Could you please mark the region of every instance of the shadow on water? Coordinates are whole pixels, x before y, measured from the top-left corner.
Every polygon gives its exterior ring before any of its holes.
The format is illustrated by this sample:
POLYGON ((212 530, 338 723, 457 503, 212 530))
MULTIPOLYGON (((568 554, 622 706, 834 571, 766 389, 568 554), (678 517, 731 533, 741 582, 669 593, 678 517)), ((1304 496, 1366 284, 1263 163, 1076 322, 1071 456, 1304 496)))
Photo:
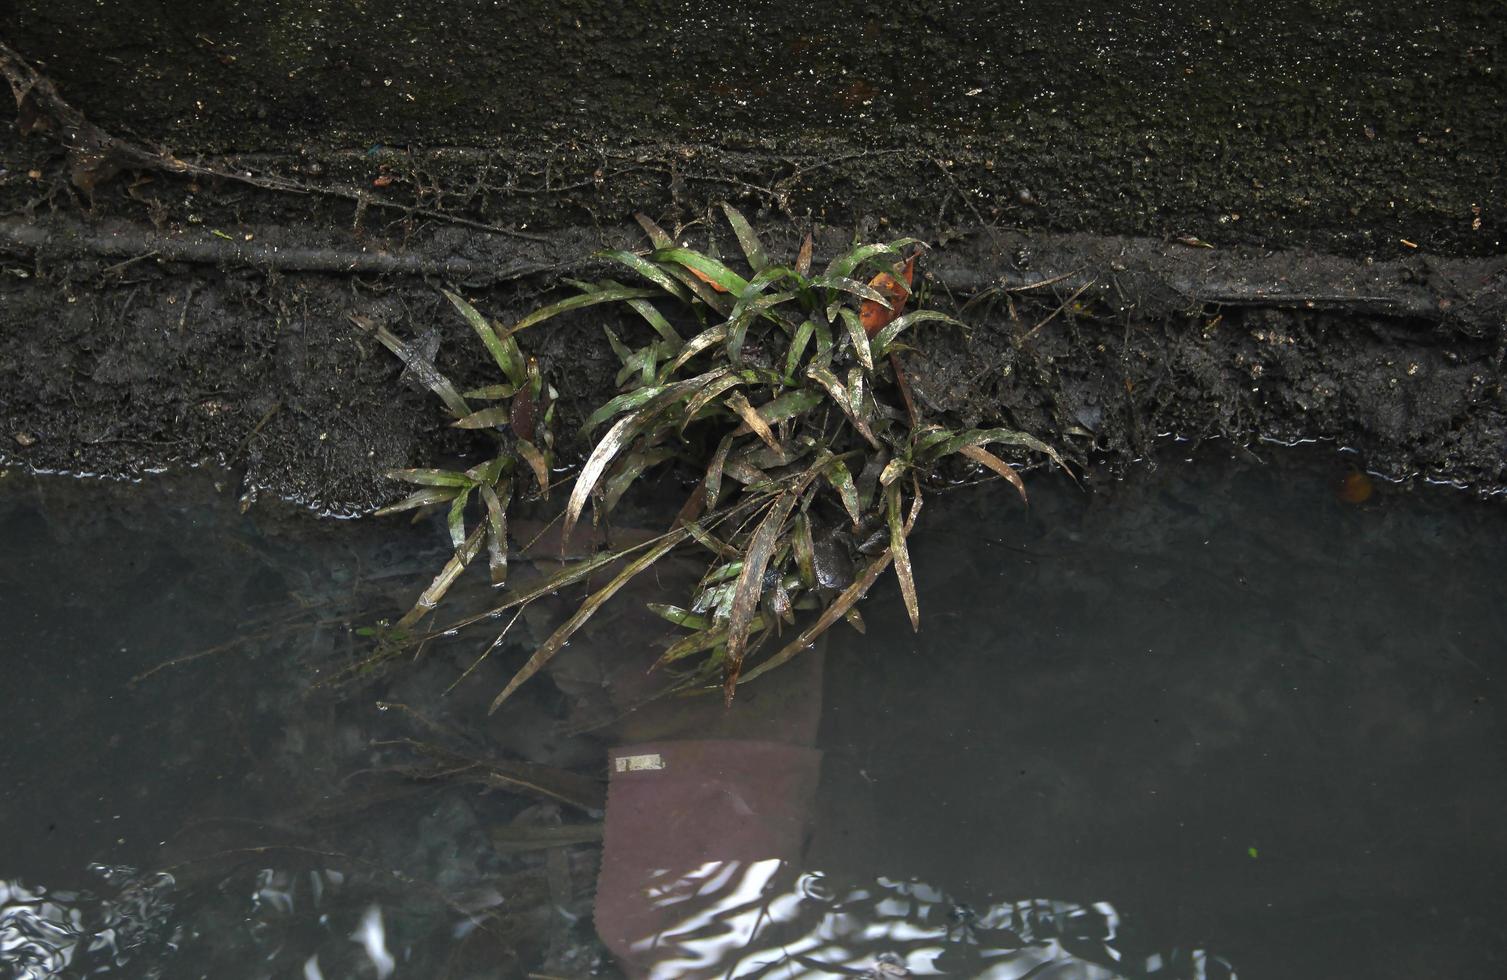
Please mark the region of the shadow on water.
MULTIPOLYGON (((1382 487, 1360 504, 1341 499, 1346 466, 1325 453, 1280 452, 1264 467, 1213 458, 1151 470, 1090 496, 1045 476, 1033 480, 1030 512, 996 487, 962 488, 930 507, 913 545, 924 631, 913 637, 891 585, 866 603, 867 636, 843 632, 828 651, 813 829, 799 861, 753 860, 661 869, 643 884, 664 976, 1229 977, 1498 976, 1507 962, 1507 839, 1501 665, 1507 618, 1498 572, 1507 558, 1501 506, 1451 491, 1382 487)), ((475 660, 475 641, 431 648, 422 663, 333 690, 315 683, 366 650, 352 628, 405 605, 436 563, 434 529, 368 522, 328 524, 260 507, 243 517, 199 475, 128 487, 10 476, 0 481, 0 706, 8 733, 0 761, 0 976, 453 977, 617 975, 591 927, 602 823, 601 774, 612 736, 566 733, 597 674, 564 668, 489 719, 484 705, 552 621, 542 614, 452 693, 445 690, 475 660), (210 652, 143 678, 155 665, 210 652)), ((608 619, 605 650, 654 641, 608 619)))

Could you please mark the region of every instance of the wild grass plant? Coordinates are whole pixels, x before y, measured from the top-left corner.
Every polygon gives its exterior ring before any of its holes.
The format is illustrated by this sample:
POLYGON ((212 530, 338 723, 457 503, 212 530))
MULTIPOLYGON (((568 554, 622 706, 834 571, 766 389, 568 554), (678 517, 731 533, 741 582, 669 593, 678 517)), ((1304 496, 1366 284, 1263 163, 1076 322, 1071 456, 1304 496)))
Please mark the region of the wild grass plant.
POLYGON ((1025 487, 1014 467, 988 447, 1012 446, 1062 462, 1053 448, 1028 433, 1005 428, 956 430, 928 421, 917 407, 899 357, 922 323, 961 326, 938 310, 911 309, 913 272, 922 243, 912 239, 855 245, 816 271, 809 234, 793 261, 775 262, 741 213, 724 206, 742 253, 742 269, 680 243, 644 215, 647 248, 599 253, 629 281, 570 282, 579 292, 508 325, 488 320, 457 294, 445 294, 473 328, 503 374, 502 385, 460 393, 392 333, 379 329, 376 336, 441 398, 460 427, 488 429, 498 436, 498 452, 468 470, 398 470, 391 475, 419 488, 383 512, 446 506, 454 555, 407 615, 382 634, 389 648, 413 645, 431 634, 415 630, 486 543, 494 585, 505 583, 507 508, 521 470, 528 467, 543 492, 552 460, 552 391, 518 346, 517 335, 558 315, 603 304, 621 304, 649 326, 648 341, 632 347, 605 325, 606 338, 620 361, 617 394, 590 413, 580 434, 593 441, 560 516, 566 542, 589 509, 596 520, 608 516, 631 488, 668 466, 690 467, 696 479, 668 532, 632 547, 601 552, 444 629, 476 626, 605 570, 610 574, 537 649, 491 704, 493 711, 545 665, 608 599, 675 549, 694 549, 706 567, 690 594, 650 605, 654 612, 685 631, 657 660, 679 689, 719 689, 730 704, 738 687, 796 657, 841 619, 862 630, 858 602, 892 566, 912 628, 919 628, 920 612, 907 543, 942 460, 959 455, 996 473, 1025 498, 1025 487), (465 512, 477 497, 481 518, 468 531, 465 512))

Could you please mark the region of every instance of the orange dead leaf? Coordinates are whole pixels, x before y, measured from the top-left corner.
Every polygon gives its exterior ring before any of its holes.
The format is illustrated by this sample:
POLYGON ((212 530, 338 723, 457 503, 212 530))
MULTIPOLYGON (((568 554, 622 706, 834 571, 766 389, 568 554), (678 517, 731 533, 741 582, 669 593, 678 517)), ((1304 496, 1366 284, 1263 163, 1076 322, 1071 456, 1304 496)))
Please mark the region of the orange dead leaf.
POLYGON ((685 268, 700 280, 712 287, 713 291, 725 293, 729 290, 704 273, 693 267, 687 266, 685 268))
POLYGON ((864 300, 860 306, 860 321, 867 335, 871 338, 885 326, 902 313, 911 290, 916 256, 912 255, 906 262, 903 268, 898 270, 903 283, 890 273, 880 273, 870 280, 869 285, 886 296, 891 305, 890 310, 874 300, 864 300))

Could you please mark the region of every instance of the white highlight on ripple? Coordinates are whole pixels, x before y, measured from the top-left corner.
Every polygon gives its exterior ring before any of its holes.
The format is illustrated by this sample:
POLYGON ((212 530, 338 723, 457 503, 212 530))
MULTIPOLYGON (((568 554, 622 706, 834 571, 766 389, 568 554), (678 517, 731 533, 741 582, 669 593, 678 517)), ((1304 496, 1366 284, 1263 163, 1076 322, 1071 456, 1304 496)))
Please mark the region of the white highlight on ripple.
POLYGON ((367 908, 356 932, 351 935, 352 940, 361 944, 375 968, 379 980, 386 980, 395 970, 395 960, 385 945, 385 938, 380 907, 374 904, 367 908))

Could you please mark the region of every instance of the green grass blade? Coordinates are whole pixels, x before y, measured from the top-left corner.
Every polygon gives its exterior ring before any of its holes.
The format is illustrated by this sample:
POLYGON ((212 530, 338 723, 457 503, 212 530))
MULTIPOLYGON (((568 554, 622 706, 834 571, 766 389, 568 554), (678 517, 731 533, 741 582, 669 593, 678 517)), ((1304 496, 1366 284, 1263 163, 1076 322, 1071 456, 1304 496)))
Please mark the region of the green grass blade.
POLYGON ((824 465, 823 474, 836 492, 856 531, 861 524, 862 516, 857 487, 850 470, 842 460, 834 459, 824 465))
POLYGON ((784 292, 776 294, 761 296, 742 307, 741 311, 727 322, 727 350, 729 358, 734 364, 740 364, 742 360, 742 349, 750 323, 757 317, 763 315, 772 308, 793 298, 795 294, 791 292, 784 292))
POLYGON ((844 307, 839 310, 840 317, 846 329, 849 340, 856 358, 865 372, 872 374, 874 370, 874 361, 869 340, 858 313, 853 309, 844 307))
POLYGON ((721 375, 726 368, 687 380, 664 386, 661 391, 638 410, 620 419, 603 437, 588 458, 576 480, 565 512, 562 541, 568 541, 587 501, 608 466, 658 414, 721 375))
POLYGON ((425 615, 431 613, 480 549, 486 528, 485 524, 478 524, 476 528, 451 557, 441 571, 421 595, 413 607, 392 628, 399 632, 409 630, 425 615))
POLYGON ((674 359, 667 364, 660 372, 660 380, 665 380, 692 358, 703 351, 726 339, 728 330, 727 324, 719 324, 703 331, 686 342, 674 359))
POLYGON ((763 590, 765 573, 785 524, 800 495, 794 491, 787 491, 777 498, 754 532, 746 551, 742 569, 733 595, 727 626, 727 650, 724 665, 724 702, 731 704, 742 667, 752 618, 763 590))
POLYGON ((676 299, 684 303, 690 303, 690 295, 680 283, 659 266, 634 253, 624 250, 607 250, 597 253, 598 257, 612 260, 625 266, 657 285, 676 299))
POLYGON ((386 516, 425 506, 448 502, 459 493, 465 491, 452 487, 428 487, 414 493, 399 501, 376 510, 373 516, 386 516))
POLYGON ((478 488, 486 508, 488 533, 486 537, 491 581, 495 588, 505 584, 508 570, 506 509, 501 498, 511 497, 511 481, 504 481, 499 485, 502 489, 501 495, 491 486, 484 484, 478 488))
POLYGON ((736 373, 728 373, 712 381, 698 392, 687 402, 679 432, 684 433, 685 429, 707 405, 735 386, 745 383, 745 378, 736 373))
POLYGON ((615 508, 621 497, 645 470, 675 457, 675 451, 667 446, 656 448, 629 454, 606 480, 603 504, 604 511, 609 513, 615 508))
POLYGON ((708 620, 685 609, 671 604, 648 603, 646 608, 673 624, 694 630, 703 630, 709 628, 711 624, 708 620))
POLYGON ((886 309, 891 309, 892 305, 887 295, 872 287, 859 281, 843 276, 825 275, 811 280, 811 286, 830 289, 851 294, 865 300, 870 300, 878 303, 886 309))
POLYGON ((756 412, 766 425, 772 426, 801 414, 820 405, 824 398, 821 392, 807 388, 786 392, 759 407, 756 412))
POLYGON ((1053 462, 1066 471, 1066 465, 1056 450, 1039 439, 1024 432, 1000 428, 983 430, 969 430, 952 437, 931 450, 929 458, 938 459, 961 450, 966 446, 983 446, 991 444, 1001 444, 1027 448, 1048 456, 1053 462))
POLYGON ((574 296, 534 311, 506 329, 504 338, 511 337, 522 331, 559 314, 603 303, 646 298, 657 295, 655 290, 628 287, 607 287, 596 291, 574 296))
POLYGON ((677 351, 684 345, 684 339, 661 313, 648 300, 638 299, 631 299, 626 302, 630 307, 649 323, 652 328, 671 346, 672 352, 677 351))
POLYGON ((511 384, 491 385, 469 390, 462 394, 466 398, 487 401, 493 401, 509 399, 516 393, 517 387, 511 384))
POLYGON ((858 409, 850 401, 850 394, 846 387, 829 369, 813 365, 807 369, 807 376, 814 380, 826 390, 832 400, 846 416, 853 427, 874 449, 880 449, 881 445, 858 409))
POLYGON ((739 296, 748 285, 746 280, 719 261, 694 250, 679 247, 658 250, 654 254, 655 261, 676 263, 701 274, 713 283, 734 296, 739 296))
POLYGON ((422 468, 388 470, 385 474, 388 478, 405 482, 428 486, 443 486, 465 488, 472 486, 474 481, 464 473, 446 470, 422 468))
POLYGON ((752 227, 743 215, 725 201, 722 206, 728 220, 750 266, 755 273, 763 271, 769 264, 769 260, 764 249, 752 227))
POLYGON ((674 386, 668 384, 636 389, 614 397, 599 407, 586 421, 580 430, 582 435, 586 435, 606 421, 624 412, 632 411, 648 403, 674 386))
POLYGON ((951 317, 937 311, 927 310, 918 310, 895 318, 875 334, 871 341, 872 358, 876 362, 888 352, 890 346, 899 334, 915 324, 930 321, 939 321, 961 327, 963 324, 951 317))
POLYGON ((492 326, 470 303, 455 293, 447 290, 441 292, 463 316, 481 340, 506 378, 516 386, 523 384, 525 373, 525 363, 515 343, 510 345, 500 338, 492 326))
POLYGON ((886 486, 885 494, 887 518, 890 534, 890 548, 907 613, 914 631, 919 631, 919 605, 906 540, 906 530, 902 522, 900 486, 892 483, 886 486))
POLYGON ((806 319, 798 328, 792 340, 787 353, 785 368, 785 376, 791 379, 795 377, 806 348, 814 335, 815 325, 812 320, 806 319))
POLYGON ((454 498, 448 513, 447 523, 453 546, 459 551, 466 544, 467 536, 464 525, 464 509, 469 500, 473 488, 467 488, 454 498))
POLYGON ((510 409, 506 406, 493 406, 472 413, 452 423, 452 427, 467 429, 482 429, 498 427, 508 423, 510 416, 510 409))
POLYGON ((920 244, 919 240, 906 238, 890 243, 881 243, 862 245, 833 259, 825 271, 826 276, 852 277, 853 273, 866 263, 882 259, 890 265, 904 260, 899 250, 912 244, 920 244))

